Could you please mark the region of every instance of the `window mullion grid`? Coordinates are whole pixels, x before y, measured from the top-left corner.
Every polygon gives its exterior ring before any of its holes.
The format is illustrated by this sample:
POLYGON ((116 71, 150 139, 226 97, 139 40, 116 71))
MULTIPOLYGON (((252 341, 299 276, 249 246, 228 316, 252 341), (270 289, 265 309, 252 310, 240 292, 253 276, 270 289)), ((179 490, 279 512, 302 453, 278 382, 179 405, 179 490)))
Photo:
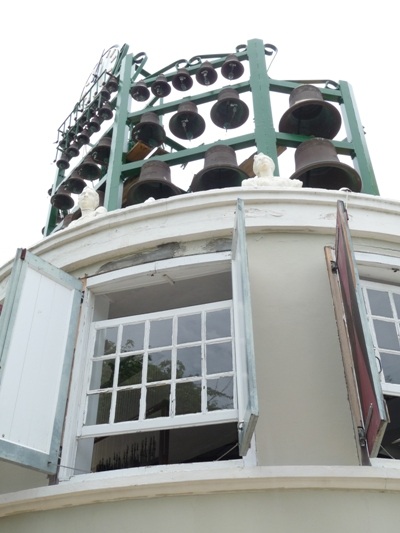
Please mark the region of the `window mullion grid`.
POLYGON ((150 320, 146 320, 145 323, 144 341, 143 346, 143 355, 142 378, 140 399, 140 403, 139 420, 145 420, 146 408, 147 386, 147 376, 148 364, 149 350, 150 328, 150 320))
POLYGON ((206 321, 207 311, 202 309, 201 316, 201 413, 207 413, 207 382, 206 353, 206 321))
POLYGON ((173 317, 172 328, 172 336, 171 359, 171 373, 170 396, 170 416, 174 418, 176 411, 176 384, 177 362, 177 352, 178 336, 177 332, 178 328, 178 316, 176 313, 173 317))

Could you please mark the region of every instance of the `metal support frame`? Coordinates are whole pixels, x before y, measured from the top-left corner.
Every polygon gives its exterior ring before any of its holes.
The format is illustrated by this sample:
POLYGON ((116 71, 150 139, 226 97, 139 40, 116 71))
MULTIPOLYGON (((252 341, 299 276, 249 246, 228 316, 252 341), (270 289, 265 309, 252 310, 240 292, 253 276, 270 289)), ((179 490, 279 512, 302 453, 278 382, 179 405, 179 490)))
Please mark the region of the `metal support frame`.
MULTIPOLYGON (((250 75, 248 81, 229 85, 239 93, 251 92, 254 114, 254 131, 249 134, 236 136, 222 142, 236 150, 252 147, 258 152, 267 153, 274 161, 278 173, 278 155, 287 147, 295 148, 310 137, 300 135, 280 133, 274 129, 271 99, 271 92, 276 92, 289 94, 298 85, 306 83, 324 85, 320 90, 325 99, 337 103, 341 106, 347 138, 341 141, 332 141, 338 154, 351 156, 363 182, 363 193, 375 195, 379 194, 362 127, 351 87, 346 81, 337 83, 330 80, 306 80, 278 81, 269 77, 265 58, 277 52, 275 47, 258 39, 254 39, 237 47, 235 54, 240 61, 248 61, 250 75)), ((131 128, 139 122, 143 113, 151 111, 160 116, 176 111, 185 98, 167 103, 157 98, 153 98, 145 109, 132 113, 128 113, 129 93, 131 86, 139 77, 149 86, 161 72, 170 82, 177 68, 186 68, 190 74, 195 74, 202 60, 207 60, 216 68, 221 67, 228 54, 214 54, 197 56, 188 61, 180 60, 152 74, 146 71, 144 67, 148 57, 143 53, 134 56, 125 49, 123 57, 118 66, 119 84, 118 94, 111 103, 114 110, 113 124, 104 134, 112 134, 111 153, 107 171, 95 187, 105 191, 104 205, 109 212, 121 208, 123 182, 129 176, 138 175, 145 160, 133 162, 125 162, 125 156, 127 149, 127 126, 131 128)), ((204 158, 204 154, 214 143, 203 144, 193 148, 186 148, 175 141, 167 137, 165 144, 171 148, 171 153, 154 157, 171 165, 183 164, 204 158)), ((198 105, 218 100, 220 89, 190 96, 190 101, 198 105)), ((44 234, 48 235, 61 228, 57 224, 57 209, 50 207, 44 234)), ((65 179, 65 171, 57 171, 52 191, 54 193, 65 179)))

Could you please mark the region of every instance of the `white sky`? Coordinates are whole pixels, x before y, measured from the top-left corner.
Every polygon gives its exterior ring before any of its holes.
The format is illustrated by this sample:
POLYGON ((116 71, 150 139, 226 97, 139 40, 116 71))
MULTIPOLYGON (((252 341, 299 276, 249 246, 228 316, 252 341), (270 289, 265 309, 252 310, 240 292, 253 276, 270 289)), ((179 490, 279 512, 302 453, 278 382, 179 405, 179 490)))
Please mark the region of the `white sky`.
POLYGON ((61 2, 15 0, 2 7, 0 38, 2 52, 1 93, 1 124, 0 265, 12 258, 18 247, 29 247, 42 239, 41 231, 46 222, 49 205, 48 190, 54 182, 56 167, 53 162, 58 128, 78 100, 87 77, 104 50, 115 44, 128 44, 130 53, 146 52, 148 59, 146 70, 155 71, 179 59, 207 53, 233 53, 237 45, 244 44, 251 39, 260 39, 277 47, 278 53, 269 71, 270 78, 279 79, 327 79, 348 81, 353 88, 381 196, 400 201, 400 180, 395 142, 399 120, 399 52, 398 21, 394 2, 387 0, 378 3, 336 0, 332 2, 287 0, 272 3, 249 0, 245 2, 218 2, 206 0, 196 3, 178 0, 143 3, 118 0, 107 2, 90 0, 61 2))

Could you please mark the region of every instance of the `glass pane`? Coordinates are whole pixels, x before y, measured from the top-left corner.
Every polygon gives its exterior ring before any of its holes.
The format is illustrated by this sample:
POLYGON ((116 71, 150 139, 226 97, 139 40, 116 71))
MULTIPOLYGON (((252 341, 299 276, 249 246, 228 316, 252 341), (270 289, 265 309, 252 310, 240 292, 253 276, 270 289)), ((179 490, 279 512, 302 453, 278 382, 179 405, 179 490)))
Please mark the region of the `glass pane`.
POLYGON ((194 382, 178 383, 176 386, 176 399, 175 414, 178 415, 201 412, 201 381, 196 381, 194 382))
POLYGON ((234 407, 233 400, 233 377, 222 377, 220 378, 207 380, 207 409, 210 411, 225 409, 231 409, 234 407))
POLYGON ((143 355, 134 355, 136 356, 121 357, 120 362, 118 377, 118 386, 124 386, 136 384, 140 384, 142 381, 143 355))
POLYGON ((217 311, 211 311, 207 313, 206 318, 206 339, 213 339, 227 337, 231 337, 230 316, 230 309, 225 309, 217 311))
POLYGON ((92 367, 92 372, 90 386, 90 390, 107 388, 113 386, 113 382, 115 365, 115 359, 110 360, 94 361, 92 367))
POLYGON ((380 348, 392 350, 399 350, 400 348, 399 340, 396 331, 395 324, 391 322, 387 322, 379 320, 374 320, 374 327, 376 334, 379 349, 380 348))
POLYGON ((385 381, 388 383, 400 384, 400 355, 390 354, 381 352, 380 354, 385 381))
POLYGON ((117 393, 117 398, 115 416, 115 422, 129 421, 132 420, 138 420, 139 417, 140 399, 141 392, 140 389, 134 389, 132 390, 122 390, 117 393))
POLYGON ((169 415, 170 385, 163 385, 161 386, 155 386, 147 388, 146 408, 146 418, 168 417, 169 415))
POLYGON ((201 341, 201 314, 196 314, 194 315, 184 316, 178 317, 178 344, 184 344, 182 343, 201 341))
POLYGON ((181 348, 177 350, 177 365, 176 376, 178 379, 184 377, 198 376, 201 375, 201 346, 192 346, 194 347, 181 348))
POLYGON ((117 336, 118 332, 118 327, 111 327, 113 328, 108 328, 97 330, 96 334, 96 338, 94 354, 95 357, 104 355, 108 355, 116 353, 117 336))
POLYGON ((147 377, 148 382, 171 380, 171 350, 167 350, 149 354, 147 377))
POLYGON ((369 289, 367 291, 371 309, 372 314, 378 316, 387 317, 389 318, 393 316, 389 298, 389 294, 386 292, 369 289))
POLYGON ((130 324, 123 327, 122 339, 121 344, 121 351, 122 353, 130 351, 134 351, 143 350, 144 334, 144 322, 139 324, 130 324))
POLYGON ((109 423, 109 418, 111 402, 111 393, 100 393, 98 394, 93 394, 88 396, 88 408, 86 420, 86 425, 105 424, 109 423))
POLYGON ((230 342, 210 344, 206 345, 207 363, 207 374, 219 373, 224 372, 228 372, 233 370, 232 363, 232 343, 230 342))
POLYGON ((165 346, 170 346, 172 343, 172 319, 166 319, 162 320, 152 321, 150 324, 150 333, 149 348, 155 348, 165 346))
POLYGON ((400 295, 398 294, 393 294, 393 297, 397 314, 397 317, 400 318, 400 295))

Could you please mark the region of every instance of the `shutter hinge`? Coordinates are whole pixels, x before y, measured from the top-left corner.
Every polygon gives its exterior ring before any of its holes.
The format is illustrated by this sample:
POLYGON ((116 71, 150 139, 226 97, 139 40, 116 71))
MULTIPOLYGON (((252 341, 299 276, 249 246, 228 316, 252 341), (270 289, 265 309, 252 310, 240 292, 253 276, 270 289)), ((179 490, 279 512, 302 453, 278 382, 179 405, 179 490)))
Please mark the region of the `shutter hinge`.
POLYGON ((362 447, 366 447, 367 442, 365 429, 362 427, 358 427, 358 436, 361 448, 362 447))
POLYGON ((331 266, 331 270, 333 273, 337 273, 338 269, 338 267, 337 262, 332 260, 333 261, 330 261, 331 266))
POLYGON ((84 289, 81 293, 81 298, 80 303, 82 304, 84 299, 85 293, 84 289))

